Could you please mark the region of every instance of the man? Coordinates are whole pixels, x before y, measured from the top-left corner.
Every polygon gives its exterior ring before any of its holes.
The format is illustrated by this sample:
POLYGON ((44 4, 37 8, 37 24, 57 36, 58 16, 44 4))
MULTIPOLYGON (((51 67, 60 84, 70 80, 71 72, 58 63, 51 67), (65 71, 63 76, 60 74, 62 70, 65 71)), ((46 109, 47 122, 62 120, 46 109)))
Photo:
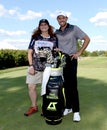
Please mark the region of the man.
POLYGON ((57 30, 56 31, 56 35, 58 39, 58 48, 63 52, 68 54, 69 56, 66 60, 67 63, 63 71, 64 81, 65 92, 66 102, 66 107, 64 111, 63 115, 67 115, 69 113, 73 112, 73 121, 75 121, 77 122, 81 120, 79 110, 80 112, 79 103, 79 96, 77 86, 77 72, 78 58, 86 48, 88 45, 90 41, 90 39, 86 33, 81 30, 78 26, 67 23, 68 18, 64 11, 60 11, 57 16, 57 20, 60 26, 61 27, 57 30), (77 48, 77 43, 79 39, 84 41, 83 42, 82 46, 78 51, 77 48))

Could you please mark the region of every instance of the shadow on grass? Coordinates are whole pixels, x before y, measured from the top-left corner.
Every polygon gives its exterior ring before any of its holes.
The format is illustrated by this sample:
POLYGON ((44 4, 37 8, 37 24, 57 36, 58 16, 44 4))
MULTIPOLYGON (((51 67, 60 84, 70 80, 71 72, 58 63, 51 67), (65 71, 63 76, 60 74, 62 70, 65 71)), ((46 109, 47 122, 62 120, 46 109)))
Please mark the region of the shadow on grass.
POLYGON ((54 130, 60 130, 58 129, 65 130, 106 130, 107 128, 107 102, 106 104, 107 96, 107 84, 99 80, 93 79, 88 79, 83 77, 79 77, 78 80, 79 85, 78 86, 80 100, 81 116, 82 120, 78 123, 74 123, 72 120, 72 114, 70 114, 64 117, 62 122, 60 125, 54 126, 47 125, 42 117, 40 116, 41 112, 41 103, 40 88, 40 84, 37 88, 38 94, 38 101, 39 109, 40 109, 38 113, 26 118, 26 117, 23 116, 23 114, 26 110, 30 104, 28 96, 28 92, 27 87, 25 83, 25 76, 21 76, 23 77, 7 78, 1 78, 0 81, 0 113, 1 111, 0 120, 0 130, 32 130, 36 129, 41 130, 45 129, 45 130, 49 129, 54 130))
POLYGON ((106 130, 107 128, 107 115, 106 117, 107 109, 107 102, 106 104, 107 96, 107 83, 105 82, 103 82, 99 80, 93 79, 89 79, 81 77, 80 76, 78 80, 79 84, 78 88, 79 90, 80 102, 81 112, 82 114, 81 115, 83 120, 81 121, 84 121, 84 126, 86 123, 87 128, 91 128, 88 130, 106 130))

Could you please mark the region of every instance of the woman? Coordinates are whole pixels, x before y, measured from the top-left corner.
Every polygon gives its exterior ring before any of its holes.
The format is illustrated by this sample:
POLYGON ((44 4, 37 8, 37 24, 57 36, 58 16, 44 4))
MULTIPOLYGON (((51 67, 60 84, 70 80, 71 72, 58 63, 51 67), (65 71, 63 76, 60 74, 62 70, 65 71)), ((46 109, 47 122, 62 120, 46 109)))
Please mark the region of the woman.
POLYGON ((53 62, 52 53, 51 54, 52 49, 56 48, 57 46, 57 39, 54 33, 53 27, 50 25, 47 19, 41 19, 39 22, 38 28, 36 30, 35 29, 31 38, 31 41, 28 48, 28 60, 29 64, 28 71, 27 75, 26 82, 28 85, 28 89, 29 95, 31 102, 31 106, 26 113, 23 114, 26 116, 28 116, 38 111, 37 98, 37 96, 36 85, 42 81, 43 72, 46 66, 46 63, 49 64, 53 62))

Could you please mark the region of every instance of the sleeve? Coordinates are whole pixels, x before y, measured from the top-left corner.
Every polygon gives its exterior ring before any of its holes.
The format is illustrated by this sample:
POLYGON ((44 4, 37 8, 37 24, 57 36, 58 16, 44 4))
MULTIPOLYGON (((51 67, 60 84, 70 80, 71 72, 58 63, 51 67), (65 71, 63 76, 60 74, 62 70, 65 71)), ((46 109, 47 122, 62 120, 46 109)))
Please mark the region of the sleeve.
POLYGON ((58 48, 58 39, 59 38, 55 37, 55 40, 53 48, 58 48))
POLYGON ((29 44, 28 49, 33 49, 35 43, 35 39, 31 39, 30 43, 29 44))
POLYGON ((81 40, 87 35, 84 31, 83 33, 83 29, 82 31, 78 26, 75 26, 76 36, 76 38, 81 40))
POLYGON ((58 38, 56 36, 56 46, 58 49, 58 38))

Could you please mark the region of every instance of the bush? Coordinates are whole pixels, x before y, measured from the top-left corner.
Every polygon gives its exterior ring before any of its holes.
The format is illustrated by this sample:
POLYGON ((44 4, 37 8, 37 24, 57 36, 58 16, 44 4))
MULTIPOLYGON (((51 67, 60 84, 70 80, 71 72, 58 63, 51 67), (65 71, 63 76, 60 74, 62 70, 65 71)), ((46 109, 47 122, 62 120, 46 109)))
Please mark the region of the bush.
POLYGON ((22 66, 26 66, 28 63, 27 55, 27 51, 25 50, 12 50, 7 49, 3 50, 0 50, 0 69, 10 68, 15 67, 22 66))
POLYGON ((27 51, 21 50, 20 51, 16 51, 15 56, 16 67, 17 66, 23 66, 28 64, 27 55, 27 51))

